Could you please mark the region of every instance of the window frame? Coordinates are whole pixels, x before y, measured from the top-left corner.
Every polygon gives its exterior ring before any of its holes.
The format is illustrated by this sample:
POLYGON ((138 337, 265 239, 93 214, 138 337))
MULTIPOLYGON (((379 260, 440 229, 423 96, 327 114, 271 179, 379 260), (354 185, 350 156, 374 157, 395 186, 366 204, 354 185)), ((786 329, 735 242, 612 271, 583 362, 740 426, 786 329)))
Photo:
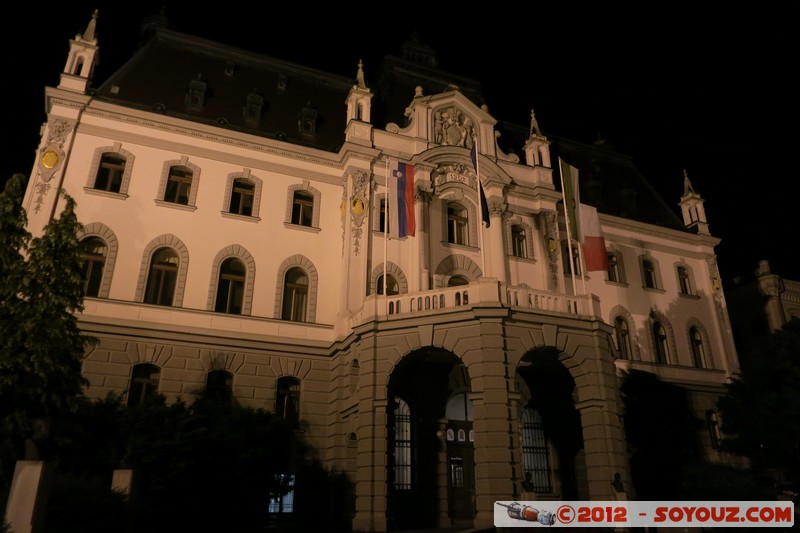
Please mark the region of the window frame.
POLYGON ((276 290, 273 317, 279 320, 283 320, 284 296, 286 291, 285 280, 287 273, 294 268, 298 268, 306 273, 309 279, 306 307, 306 319, 302 322, 309 323, 313 323, 316 321, 317 301, 317 297, 319 285, 319 275, 317 270, 313 263, 307 258, 299 254, 296 254, 284 260, 278 269, 276 280, 276 290))
POLYGON ((615 338, 620 359, 629 360, 633 359, 632 345, 631 341, 630 326, 625 317, 618 315, 614 320, 615 338))
POLYGON ((470 233, 469 231, 470 217, 469 209, 460 202, 454 200, 450 200, 445 203, 446 227, 446 243, 461 246, 470 246, 470 233), (451 209, 458 208, 459 212, 458 214, 451 213, 451 209))
POLYGON ((229 257, 220 262, 215 302, 214 311, 221 313, 239 315, 243 315, 246 288, 247 272, 247 267, 243 261, 237 257, 229 257), (226 271, 226 265, 237 264, 242 270, 235 272, 230 269, 226 271), (223 297, 225 301, 224 305, 220 305, 223 297))
MULTIPOLYGON (((319 232, 320 211, 321 205, 321 194, 318 190, 311 186, 307 180, 301 184, 289 186, 287 189, 286 212, 285 213, 284 225, 288 228, 319 232), (306 201, 304 205, 307 205, 311 212, 308 225, 295 222, 295 201, 298 193, 306 196, 306 201)), ((304 220, 304 218, 297 221, 304 220)))
POLYGON ((155 201, 157 205, 162 206, 193 211, 196 210, 196 202, 200 181, 201 172, 199 167, 189 162, 188 157, 184 156, 179 160, 166 161, 162 166, 162 172, 160 180, 157 199, 155 201), (166 199, 169 192, 170 183, 177 182, 182 183, 189 182, 189 187, 187 193, 187 203, 182 203, 166 199), (173 170, 192 175, 180 177, 173 173, 173 170))
POLYGON ((99 297, 103 284, 103 279, 106 267, 106 260, 109 248, 107 243, 101 238, 95 235, 91 235, 80 239, 80 244, 82 249, 83 267, 83 297, 99 297), (89 241, 95 241, 102 246, 104 252, 90 252, 87 248, 89 241), (89 290, 90 286, 93 290, 89 290))
POLYGON ((526 491, 541 494, 548 494, 553 492, 553 469, 550 446, 544 421, 539 410, 527 405, 523 410, 520 419, 520 444, 524 480, 523 487, 526 491), (530 472, 530 479, 527 477, 530 472))
POLYGON ((124 199, 128 197, 128 192, 135 160, 133 153, 123 149, 121 143, 115 143, 114 145, 99 147, 94 151, 90 168, 84 188, 85 192, 111 198, 124 199), (97 181, 102 168, 103 162, 105 156, 115 157, 124 161, 120 178, 119 190, 114 191, 103 188, 97 188, 97 181))
POLYGON ((157 250, 166 247, 173 249, 179 256, 178 273, 172 307, 181 307, 185 289, 188 270, 189 256, 186 246, 176 237, 170 234, 166 234, 152 239, 145 248, 140 266, 140 271, 137 283, 135 301, 145 303, 145 298, 151 261, 153 256, 157 250))
POLYGON ((142 405, 147 399, 157 395, 160 383, 160 367, 151 363, 142 362, 132 365, 126 401, 127 407, 134 407, 142 405))
POLYGON ((287 425, 293 429, 299 429, 300 425, 301 401, 301 380, 295 376, 287 375, 279 377, 276 381, 275 409, 274 410, 275 416, 284 421, 287 425), (288 406, 292 406, 294 413, 288 413, 288 406))

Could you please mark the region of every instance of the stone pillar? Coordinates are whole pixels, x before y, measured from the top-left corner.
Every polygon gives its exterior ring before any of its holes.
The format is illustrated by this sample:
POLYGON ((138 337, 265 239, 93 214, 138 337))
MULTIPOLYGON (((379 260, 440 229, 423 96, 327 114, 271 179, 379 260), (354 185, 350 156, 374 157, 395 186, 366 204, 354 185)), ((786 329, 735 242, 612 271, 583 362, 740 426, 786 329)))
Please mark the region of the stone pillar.
POLYGON ((514 443, 512 420, 510 391, 514 386, 508 384, 509 376, 504 348, 504 333, 502 323, 483 320, 475 330, 479 340, 475 349, 465 353, 463 359, 469 371, 473 393, 468 395, 473 404, 475 440, 474 445, 476 505, 475 528, 481 529, 494 527, 494 501, 507 500, 517 493, 515 477, 518 473, 514 460, 513 446, 518 445, 518 441, 514 443))
MULTIPOLYGON (((430 265, 430 242, 429 219, 429 210, 432 197, 432 192, 418 186, 415 191, 415 211, 417 223, 416 231, 416 235, 419 245, 419 272, 420 270, 419 290, 423 291, 430 290, 431 286, 430 265)), ((431 187, 428 183, 426 187, 431 187)))
POLYGON ((17 461, 7 504, 5 518, 12 533, 44 533, 44 520, 51 481, 48 465, 43 461, 17 461))
POLYGON ((372 337, 365 340, 359 348, 358 359, 360 364, 359 395, 359 413, 357 421, 357 446, 358 450, 355 480, 356 507, 352 525, 353 531, 387 531, 387 438, 386 429, 388 420, 387 411, 388 404, 386 394, 385 379, 379 379, 382 374, 379 369, 383 367, 378 359, 378 350, 374 343, 376 339, 372 337))
POLYGON ((580 412, 582 425, 589 498, 596 501, 613 501, 616 496, 614 489, 611 483, 616 473, 620 473, 624 479, 629 478, 625 450, 624 436, 617 411, 611 409, 609 403, 598 399, 593 399, 579 402, 576 407, 580 412))
POLYGON ((438 527, 444 529, 452 527, 452 521, 449 512, 449 480, 446 433, 447 425, 447 418, 439 419, 439 431, 436 433, 440 440, 439 461, 437 473, 438 493, 439 508, 438 515, 438 527))
POLYGON ((503 283, 508 282, 507 268, 507 254, 503 232, 504 219, 502 206, 490 205, 490 217, 491 223, 487 232, 489 245, 486 251, 489 255, 490 259, 488 267, 489 271, 489 277, 492 277, 503 283))

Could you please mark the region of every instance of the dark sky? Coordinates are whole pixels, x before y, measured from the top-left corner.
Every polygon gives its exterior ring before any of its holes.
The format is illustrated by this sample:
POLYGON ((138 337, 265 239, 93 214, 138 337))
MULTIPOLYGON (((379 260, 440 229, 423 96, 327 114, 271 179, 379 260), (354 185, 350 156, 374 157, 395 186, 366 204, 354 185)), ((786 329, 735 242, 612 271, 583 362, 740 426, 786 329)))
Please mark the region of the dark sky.
POLYGON ((27 1, 13 17, 6 16, 4 36, 7 44, 3 77, 7 104, 13 105, 12 115, 2 122, 4 156, 0 162, 2 180, 17 172, 30 174, 44 116, 44 86, 55 86, 66 61, 69 39, 84 30, 94 9, 99 9, 98 32, 101 60, 94 77, 97 86, 135 52, 141 19, 163 7, 176 30, 326 70, 339 75, 354 77, 359 59, 364 59, 367 82, 382 55, 399 53, 400 45, 416 31, 421 41, 437 50, 440 68, 481 80, 490 112, 500 119, 527 125, 532 108, 542 130, 589 143, 601 137, 632 158, 646 177, 678 214, 685 169, 696 191, 704 197, 711 233, 722 240, 717 250, 724 279, 752 272, 760 259, 768 259, 774 273, 800 281, 800 264, 794 250, 800 219, 793 180, 799 174, 788 156, 798 150, 797 73, 799 43, 788 5, 781 11, 717 9, 647 3, 646 10, 606 11, 565 2, 549 7, 544 3, 525 3, 525 9, 469 9, 466 2, 444 4, 411 2, 354 4, 350 3, 323 4, 327 13, 316 13, 307 2, 249 3, 145 2, 63 2, 51 7, 27 1))

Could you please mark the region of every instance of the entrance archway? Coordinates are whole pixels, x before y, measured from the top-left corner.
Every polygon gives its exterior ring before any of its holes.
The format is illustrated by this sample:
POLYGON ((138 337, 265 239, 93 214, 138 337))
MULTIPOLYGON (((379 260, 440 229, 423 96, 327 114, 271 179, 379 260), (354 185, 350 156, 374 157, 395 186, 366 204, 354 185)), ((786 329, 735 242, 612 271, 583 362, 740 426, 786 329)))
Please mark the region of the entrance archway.
POLYGON ((388 385, 387 472, 387 525, 390 530, 430 529, 440 527, 442 515, 474 518, 474 460, 470 438, 472 434, 471 408, 466 396, 470 389, 470 380, 466 368, 454 353, 440 348, 426 347, 410 353, 399 362, 391 374, 388 385), (451 430, 453 437, 452 443, 446 439, 451 430))

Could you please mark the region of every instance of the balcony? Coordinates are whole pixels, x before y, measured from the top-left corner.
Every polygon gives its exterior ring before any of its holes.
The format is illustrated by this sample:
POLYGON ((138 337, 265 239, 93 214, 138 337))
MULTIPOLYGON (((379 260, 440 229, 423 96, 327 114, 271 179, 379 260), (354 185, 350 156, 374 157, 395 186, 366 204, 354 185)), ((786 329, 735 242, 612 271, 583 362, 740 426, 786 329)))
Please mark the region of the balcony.
POLYGON ((473 306, 522 308, 534 311, 587 318, 600 316, 599 301, 591 295, 570 296, 565 294, 510 285, 491 279, 481 279, 468 285, 435 289, 394 295, 371 295, 366 298, 363 308, 350 318, 350 329, 374 320, 391 320, 395 318, 407 318, 411 316, 456 310, 473 306))

